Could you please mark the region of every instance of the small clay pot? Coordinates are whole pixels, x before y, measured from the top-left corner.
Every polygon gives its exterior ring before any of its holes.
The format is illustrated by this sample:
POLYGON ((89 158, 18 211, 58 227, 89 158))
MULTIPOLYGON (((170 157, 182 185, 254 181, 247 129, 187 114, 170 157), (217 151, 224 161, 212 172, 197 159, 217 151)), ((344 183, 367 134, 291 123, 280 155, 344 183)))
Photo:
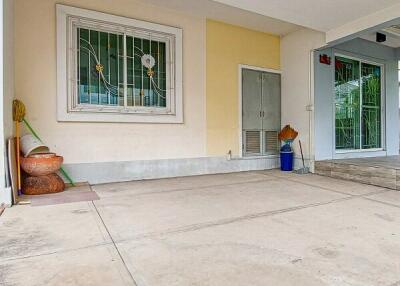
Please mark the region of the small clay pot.
POLYGON ((25 178, 23 182, 22 188, 22 192, 27 195, 35 195, 55 193, 61 192, 65 189, 65 185, 63 181, 57 174, 53 173, 48 175, 40 176, 30 176, 25 178))
POLYGON ((21 168, 28 174, 32 176, 42 176, 54 173, 59 170, 63 162, 63 156, 57 156, 53 153, 49 153, 47 154, 38 154, 32 155, 28 157, 21 157, 21 168))

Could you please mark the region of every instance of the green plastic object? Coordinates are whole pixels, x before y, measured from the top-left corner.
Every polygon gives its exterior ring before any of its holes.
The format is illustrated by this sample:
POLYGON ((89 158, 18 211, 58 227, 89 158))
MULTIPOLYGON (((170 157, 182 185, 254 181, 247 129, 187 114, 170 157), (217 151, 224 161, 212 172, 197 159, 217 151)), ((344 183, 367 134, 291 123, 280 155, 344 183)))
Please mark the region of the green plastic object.
MULTIPOLYGON (((35 132, 31 126, 26 120, 24 117, 23 121, 28 129, 29 129, 33 136, 34 136, 43 143, 43 142, 36 132, 35 132)), ((75 186, 75 184, 72 179, 68 174, 62 166, 60 169, 61 174, 65 177, 72 186, 75 186)))

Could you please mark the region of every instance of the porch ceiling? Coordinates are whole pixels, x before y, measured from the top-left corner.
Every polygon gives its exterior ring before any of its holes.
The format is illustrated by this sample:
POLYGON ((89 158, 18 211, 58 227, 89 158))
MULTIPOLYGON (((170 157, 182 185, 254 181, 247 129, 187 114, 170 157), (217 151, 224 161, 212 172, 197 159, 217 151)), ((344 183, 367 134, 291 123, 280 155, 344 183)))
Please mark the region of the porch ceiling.
POLYGON ((236 7, 209 0, 171 0, 167 1, 163 0, 147 0, 146 2, 155 5, 182 12, 189 13, 199 16, 221 21, 227 23, 240 26, 259 31, 283 36, 300 29, 300 26, 281 20, 277 19, 255 12, 238 8, 236 7))
POLYGON ((313 29, 326 32, 352 22, 358 19, 399 4, 398 0, 343 0, 299 0, 295 1, 287 0, 232 0, 215 0, 215 1, 278 19, 313 29))
POLYGON ((382 42, 381 44, 394 48, 400 48, 400 19, 398 19, 398 21, 381 29, 375 29, 367 32, 363 35, 359 37, 374 42, 376 41, 376 34, 377 32, 382 33, 386 35, 386 41, 382 42))

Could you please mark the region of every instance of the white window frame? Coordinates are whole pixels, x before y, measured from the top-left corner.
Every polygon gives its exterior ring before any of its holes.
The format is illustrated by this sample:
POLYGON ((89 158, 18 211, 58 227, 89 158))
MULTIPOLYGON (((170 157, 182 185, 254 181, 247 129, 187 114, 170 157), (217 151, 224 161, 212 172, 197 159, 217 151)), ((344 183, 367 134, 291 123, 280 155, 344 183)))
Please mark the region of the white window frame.
MULTIPOLYGON (((360 83, 361 85, 361 64, 363 63, 375 65, 381 67, 381 111, 381 147, 377 148, 362 149, 361 136, 360 137, 360 149, 336 149, 336 122, 335 99, 335 90, 333 90, 333 140, 334 158, 337 158, 337 155, 346 154, 368 153, 386 151, 386 119, 385 121, 386 113, 385 72, 385 66, 384 64, 365 59, 355 56, 344 53, 334 52, 334 58, 339 57, 345 58, 357 61, 360 63, 360 83)), ((360 102, 362 106, 362 90, 360 85, 360 94, 361 98, 360 102)), ((333 79, 333 84, 335 81, 335 68, 334 66, 333 79)), ((361 114, 361 108, 360 111, 361 114)))
MULTIPOLYGON (((57 121, 107 122, 126 122, 149 123, 183 123, 182 76, 182 29, 98 12, 57 4, 56 8, 57 18, 57 121), (123 33, 129 36, 139 35, 143 39, 146 31, 154 32, 156 41, 166 41, 167 67, 167 107, 145 107, 141 106, 131 107, 126 105, 126 93, 124 97, 125 106, 115 106, 84 104, 77 104, 76 74, 77 70, 76 57, 76 41, 75 26, 78 21, 85 27, 94 25, 92 29, 123 33), (157 34, 163 35, 157 39, 157 34)), ((126 68, 124 74, 124 82, 126 85, 126 68)))

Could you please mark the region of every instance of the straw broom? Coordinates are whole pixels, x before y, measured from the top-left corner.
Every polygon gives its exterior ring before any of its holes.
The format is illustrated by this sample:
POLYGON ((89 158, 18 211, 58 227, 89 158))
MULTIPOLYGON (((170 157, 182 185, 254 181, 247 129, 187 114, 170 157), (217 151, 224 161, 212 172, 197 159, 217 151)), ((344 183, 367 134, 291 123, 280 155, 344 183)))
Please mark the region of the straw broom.
POLYGON ((13 121, 15 122, 16 136, 16 147, 17 167, 17 182, 18 194, 21 194, 21 176, 20 157, 20 131, 19 126, 20 128, 20 122, 22 122, 25 115, 25 107, 20 100, 13 100, 13 121))

